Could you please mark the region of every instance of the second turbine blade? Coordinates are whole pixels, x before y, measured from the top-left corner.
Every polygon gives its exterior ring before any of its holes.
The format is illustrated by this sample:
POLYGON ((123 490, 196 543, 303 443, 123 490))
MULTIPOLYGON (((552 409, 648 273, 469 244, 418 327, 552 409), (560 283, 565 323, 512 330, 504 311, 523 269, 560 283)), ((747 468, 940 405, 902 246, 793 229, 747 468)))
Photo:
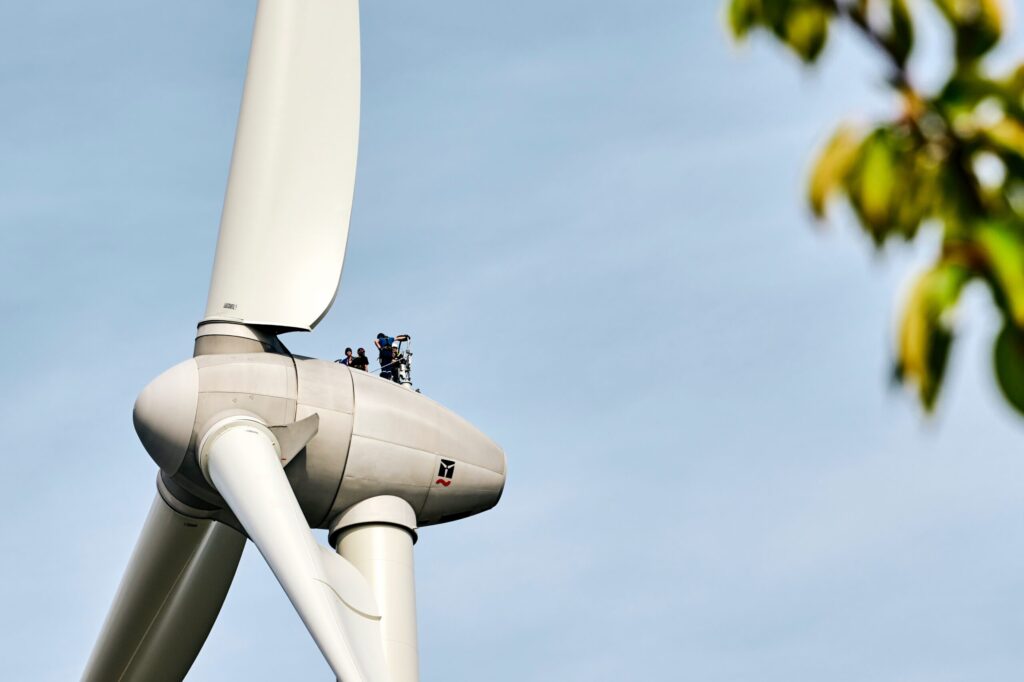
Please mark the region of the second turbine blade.
POLYGON ((82 678, 83 682, 181 680, 187 674, 207 637, 221 608, 236 571, 245 543, 245 536, 217 521, 188 518, 175 511, 158 495, 155 499, 115 599, 82 678))
POLYGON ((262 554, 334 672, 342 682, 384 682, 389 679, 379 632, 379 617, 371 590, 362 575, 353 567, 346 565, 339 570, 325 570, 325 561, 345 561, 337 555, 327 556, 324 548, 317 543, 309 528, 280 463, 271 432, 261 424, 245 419, 215 430, 201 448, 204 466, 209 478, 262 554))

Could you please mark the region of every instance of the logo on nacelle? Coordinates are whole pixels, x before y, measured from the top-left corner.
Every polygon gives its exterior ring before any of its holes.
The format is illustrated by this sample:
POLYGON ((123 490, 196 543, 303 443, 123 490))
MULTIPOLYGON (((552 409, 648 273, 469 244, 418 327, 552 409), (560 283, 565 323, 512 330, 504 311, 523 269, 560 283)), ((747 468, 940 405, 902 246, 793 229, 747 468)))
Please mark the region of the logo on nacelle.
POLYGON ((454 473, 455 463, 453 460, 441 459, 437 480, 435 481, 435 485, 439 484, 447 487, 451 485, 454 473))

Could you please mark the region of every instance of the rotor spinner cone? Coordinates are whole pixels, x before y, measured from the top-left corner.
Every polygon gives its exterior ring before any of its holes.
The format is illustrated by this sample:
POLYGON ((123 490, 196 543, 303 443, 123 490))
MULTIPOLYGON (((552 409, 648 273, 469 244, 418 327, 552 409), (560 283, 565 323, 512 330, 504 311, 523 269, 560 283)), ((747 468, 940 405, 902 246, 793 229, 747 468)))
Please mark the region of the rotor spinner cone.
POLYGON ((199 373, 195 362, 190 359, 167 370, 145 387, 136 400, 133 412, 133 420, 136 431, 145 449, 165 473, 172 475, 179 470, 188 450, 194 427, 199 397, 199 373))

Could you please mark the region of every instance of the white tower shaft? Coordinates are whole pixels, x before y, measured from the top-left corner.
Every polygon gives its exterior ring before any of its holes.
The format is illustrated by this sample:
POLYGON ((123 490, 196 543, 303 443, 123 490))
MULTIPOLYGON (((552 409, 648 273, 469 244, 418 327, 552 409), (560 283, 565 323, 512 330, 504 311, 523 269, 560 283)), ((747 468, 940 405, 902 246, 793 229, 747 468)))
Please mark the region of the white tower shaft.
POLYGON ((337 538, 337 552, 367 578, 380 610, 384 652, 392 682, 419 682, 418 646, 413 548, 415 533, 415 514, 406 501, 394 497, 382 496, 359 503, 343 515, 333 526, 332 536, 337 538))

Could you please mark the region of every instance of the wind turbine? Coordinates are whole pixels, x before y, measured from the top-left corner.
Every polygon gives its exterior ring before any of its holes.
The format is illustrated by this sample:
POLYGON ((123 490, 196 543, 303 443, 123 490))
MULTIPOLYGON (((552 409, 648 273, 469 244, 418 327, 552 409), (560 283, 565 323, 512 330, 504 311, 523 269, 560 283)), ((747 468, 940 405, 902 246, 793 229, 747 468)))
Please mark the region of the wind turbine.
POLYGON ((277 336, 288 331, 311 331, 328 311, 336 295, 345 253, 357 158, 360 76, 358 0, 260 0, 205 317, 198 325, 193 357, 164 372, 144 389, 134 405, 134 424, 143 446, 159 467, 156 497, 83 677, 86 682, 179 680, 185 677, 210 631, 232 581, 247 538, 257 545, 336 676, 344 682, 405 682, 419 679, 412 551, 417 528, 477 514, 497 504, 505 483, 506 461, 502 449, 462 418, 409 388, 332 362, 290 355, 277 336), (333 551, 315 541, 311 528, 328 529, 333 551))

